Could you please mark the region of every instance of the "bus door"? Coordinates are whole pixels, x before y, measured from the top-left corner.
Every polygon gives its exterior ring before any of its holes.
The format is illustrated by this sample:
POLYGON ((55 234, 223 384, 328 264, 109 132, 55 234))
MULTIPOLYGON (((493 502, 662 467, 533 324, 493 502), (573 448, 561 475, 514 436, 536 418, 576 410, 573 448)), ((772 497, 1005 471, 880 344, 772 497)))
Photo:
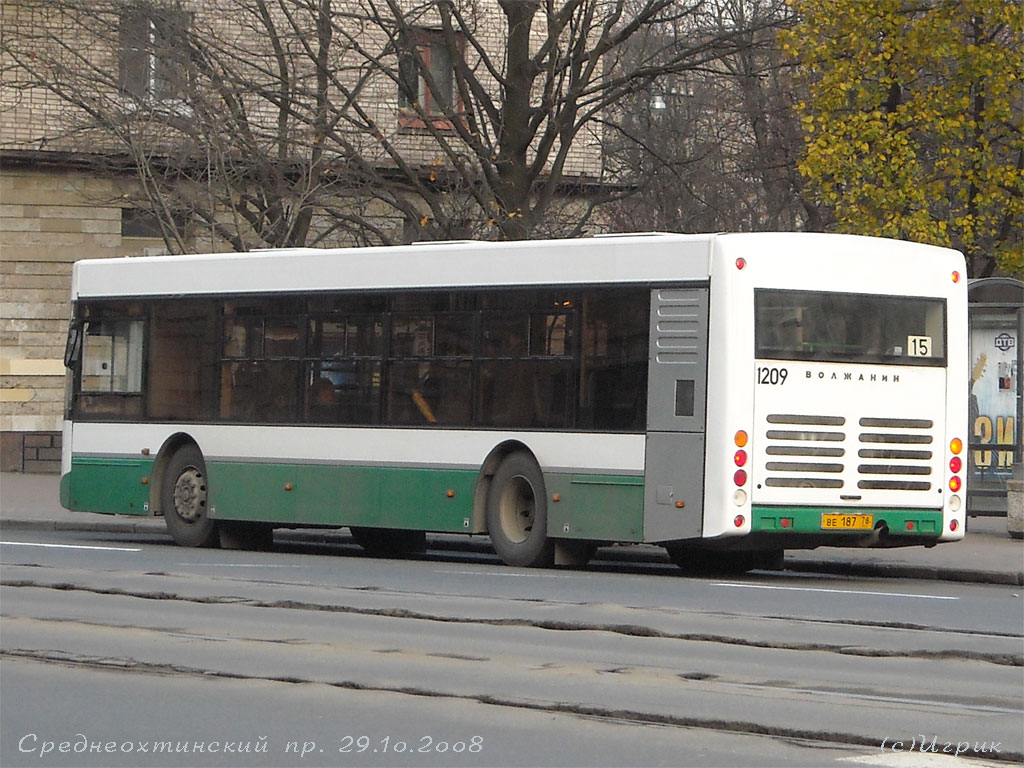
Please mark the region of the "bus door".
POLYGON ((645 463, 644 541, 653 542, 699 537, 702 533, 708 331, 709 287, 658 289, 652 290, 649 360, 647 432, 645 463))

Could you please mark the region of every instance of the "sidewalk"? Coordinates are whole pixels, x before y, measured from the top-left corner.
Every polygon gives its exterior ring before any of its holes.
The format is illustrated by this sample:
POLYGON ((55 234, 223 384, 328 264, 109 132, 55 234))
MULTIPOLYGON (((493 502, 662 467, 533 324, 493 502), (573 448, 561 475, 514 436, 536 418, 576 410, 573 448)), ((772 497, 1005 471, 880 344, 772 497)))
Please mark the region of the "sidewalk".
MULTIPOLYGON (((968 520, 968 534, 963 541, 941 545, 928 549, 917 547, 886 549, 855 549, 824 547, 813 550, 787 550, 786 569, 793 571, 876 577, 909 578, 1017 585, 1024 585, 1024 541, 1008 537, 1005 517, 973 517, 968 520)), ((67 511, 59 505, 59 478, 55 475, 1 473, 0 478, 0 531, 17 529, 167 534, 162 518, 104 515, 67 511)), ((660 557, 663 550, 651 548, 619 548, 623 553, 631 552, 630 557, 641 558, 645 555, 660 557)), ((315 530, 297 529, 284 534, 291 538, 319 538, 324 534, 315 530)), ((613 551, 605 548, 601 554, 613 551)))

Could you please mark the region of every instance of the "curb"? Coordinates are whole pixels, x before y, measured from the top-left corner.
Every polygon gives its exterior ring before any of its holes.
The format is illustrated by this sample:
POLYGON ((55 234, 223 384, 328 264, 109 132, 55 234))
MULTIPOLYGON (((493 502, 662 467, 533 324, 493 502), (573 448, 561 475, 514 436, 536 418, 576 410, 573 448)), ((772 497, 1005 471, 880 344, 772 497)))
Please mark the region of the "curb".
MULTIPOLYGON (((881 578, 897 578, 1017 586, 1024 586, 1024 571, 983 571, 954 567, 880 563, 864 563, 800 559, 796 561, 787 558, 784 571, 881 578)), ((19 519, 0 521, 0 530, 31 530, 81 532, 145 534, 162 534, 167 532, 162 522, 154 518, 146 518, 140 521, 94 522, 57 521, 19 519)), ((315 540, 320 543, 331 544, 346 543, 321 531, 300 532, 290 529, 281 540, 297 539, 301 541, 315 540)), ((644 558, 617 553, 604 559, 642 563, 644 558)), ((468 542, 446 542, 446 548, 465 551, 476 549, 468 542)))

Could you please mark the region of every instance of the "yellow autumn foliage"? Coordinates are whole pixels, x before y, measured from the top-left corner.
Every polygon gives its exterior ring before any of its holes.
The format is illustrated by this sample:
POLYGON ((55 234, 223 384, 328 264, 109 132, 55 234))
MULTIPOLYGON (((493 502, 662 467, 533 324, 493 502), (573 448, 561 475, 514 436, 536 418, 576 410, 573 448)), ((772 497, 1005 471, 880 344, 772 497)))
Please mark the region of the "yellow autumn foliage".
POLYGON ((801 80, 810 96, 796 104, 804 136, 804 152, 799 167, 812 195, 832 211, 839 231, 896 237, 955 247, 964 252, 975 277, 998 270, 1021 277, 1024 257, 1024 19, 1019 0, 791 0, 798 22, 782 34, 781 48, 798 61, 801 80))

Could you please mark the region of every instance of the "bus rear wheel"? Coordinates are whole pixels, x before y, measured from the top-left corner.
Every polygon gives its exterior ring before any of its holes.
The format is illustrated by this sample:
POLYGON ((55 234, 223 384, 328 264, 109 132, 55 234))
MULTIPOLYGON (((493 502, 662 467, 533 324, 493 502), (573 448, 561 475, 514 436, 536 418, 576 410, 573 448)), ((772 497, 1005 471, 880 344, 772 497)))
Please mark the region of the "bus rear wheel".
POLYGON ((188 547, 212 547, 220 544, 216 522, 208 518, 208 488, 205 464, 202 454, 196 446, 188 445, 175 452, 168 463, 163 482, 161 503, 168 531, 178 545, 188 547))
POLYGON ((493 477, 487 494, 486 511, 487 528, 494 548, 505 564, 522 567, 541 567, 554 565, 555 542, 547 536, 546 494, 542 474, 534 459, 524 451, 511 454, 504 459, 493 477))

